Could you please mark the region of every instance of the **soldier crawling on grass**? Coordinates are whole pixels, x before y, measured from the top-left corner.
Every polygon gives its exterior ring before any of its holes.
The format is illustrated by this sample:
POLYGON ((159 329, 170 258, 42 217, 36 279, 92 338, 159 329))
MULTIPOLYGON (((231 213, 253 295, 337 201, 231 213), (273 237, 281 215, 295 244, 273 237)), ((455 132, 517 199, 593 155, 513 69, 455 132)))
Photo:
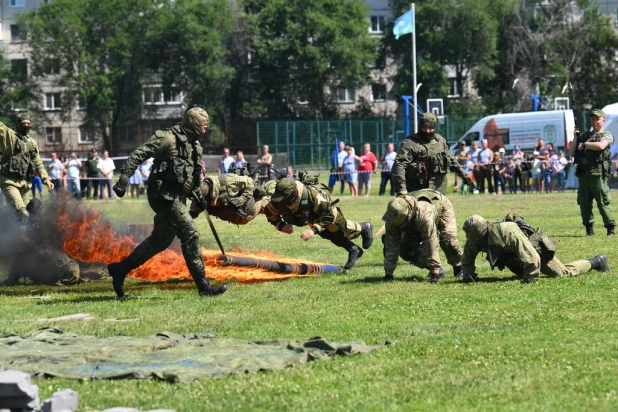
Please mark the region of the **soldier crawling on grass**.
POLYGON ((462 260, 463 281, 476 281, 478 277, 475 273, 475 258, 481 252, 485 253, 492 269, 497 268, 502 270, 506 267, 522 279, 525 284, 537 281, 541 272, 550 277, 561 277, 576 276, 594 269, 601 272, 610 272, 607 257, 602 254, 586 260, 578 260, 570 263, 564 264, 554 255, 558 245, 540 230, 535 230, 519 216, 510 215, 502 222, 495 223, 487 221, 479 215, 473 215, 467 219, 463 226, 467 239, 462 260))
POLYGON ((441 266, 438 245, 442 248, 447 258, 448 263, 454 267, 454 276, 459 277, 461 270, 461 263, 462 251, 457 238, 457 227, 453 206, 446 196, 434 190, 424 189, 391 200, 388 204, 387 210, 382 219, 386 222, 385 228, 386 232, 382 239, 384 244, 384 260, 385 280, 394 280, 393 274, 400 256, 405 260, 420 268, 429 269, 429 279, 431 283, 437 283, 440 278, 444 277, 444 271, 441 266))

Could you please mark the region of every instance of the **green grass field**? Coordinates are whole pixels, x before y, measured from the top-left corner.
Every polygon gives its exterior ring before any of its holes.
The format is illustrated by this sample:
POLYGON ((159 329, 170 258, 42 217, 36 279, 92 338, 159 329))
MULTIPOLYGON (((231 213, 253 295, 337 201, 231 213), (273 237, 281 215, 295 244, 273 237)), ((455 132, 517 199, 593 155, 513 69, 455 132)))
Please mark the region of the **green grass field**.
MULTIPOLYGON (((90 322, 58 322, 54 324, 67 331, 104 337, 118 334, 142 336, 165 330, 178 333, 211 332, 223 337, 246 339, 292 338, 305 339, 317 335, 339 342, 362 340, 371 343, 389 341, 392 345, 368 355, 315 362, 281 371, 204 380, 185 385, 148 381, 74 381, 58 379, 36 379, 42 399, 67 386, 79 392, 80 410, 88 411, 123 405, 145 409, 170 408, 179 411, 238 410, 618 410, 618 300, 618 266, 617 239, 604 236, 603 224, 597 224, 597 237, 585 238, 574 193, 553 194, 452 196, 460 229, 467 216, 477 213, 497 221, 509 212, 517 212, 559 242, 558 257, 564 262, 606 253, 614 270, 608 274, 593 272, 574 278, 556 279, 542 278, 537 284, 522 284, 508 272, 491 271, 482 258, 476 260, 481 282, 465 285, 454 281, 451 267, 446 267, 447 277, 437 285, 428 284, 425 272, 400 260, 395 282, 383 283, 381 242, 377 241, 349 273, 247 285, 232 283, 228 292, 219 298, 200 298, 188 282, 185 288, 165 288, 170 285, 128 281, 127 299, 116 300, 109 280, 70 288, 27 286, 0 289, 0 331, 25 333, 47 325, 33 320, 84 312, 96 317, 90 322), (140 319, 136 322, 106 323, 107 318, 140 319), (31 299, 45 293, 50 299, 31 299)), ((242 228, 216 220, 216 226, 225 245, 257 251, 267 249, 280 255, 336 264, 346 263, 346 252, 317 237, 304 244, 299 238, 300 230, 289 236, 275 231, 262 217, 242 228)), ((373 222, 377 231, 389 197, 353 198, 342 196, 340 205, 348 219, 373 222)), ((150 223, 152 214, 144 200, 91 203, 118 222, 150 223)), ((203 217, 198 224, 205 247, 217 248, 203 217)), ((459 237, 463 247, 464 233, 460 230, 459 237)))

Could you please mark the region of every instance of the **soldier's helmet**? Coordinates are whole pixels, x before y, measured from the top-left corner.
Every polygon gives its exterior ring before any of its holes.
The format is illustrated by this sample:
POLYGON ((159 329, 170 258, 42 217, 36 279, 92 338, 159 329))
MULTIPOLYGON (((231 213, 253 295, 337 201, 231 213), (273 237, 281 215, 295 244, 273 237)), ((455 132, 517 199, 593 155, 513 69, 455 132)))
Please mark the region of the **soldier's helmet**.
POLYGON ((437 123, 437 119, 435 115, 433 113, 429 113, 425 112, 421 117, 420 121, 420 125, 427 125, 435 129, 437 123))
MULTIPOLYGON (((388 203, 386 212, 381 219, 388 224, 392 224, 394 226, 399 226, 403 224, 406 220, 410 213, 411 206, 404 199, 400 198, 395 198, 388 203)), ((415 202, 415 198, 410 198, 411 201, 415 202)))
POLYGON ((198 107, 194 107, 187 111, 184 116, 182 123, 183 127, 187 133, 193 136, 200 136, 202 133, 202 125, 209 125, 209 116, 205 110, 198 107))
POLYGON ((17 118, 19 122, 20 123, 25 120, 32 121, 31 116, 28 112, 22 112, 24 113, 20 113, 17 118))
POLYGON ((482 241, 487 233, 488 227, 488 223, 482 216, 476 215, 471 216, 464 222, 463 229, 467 237, 475 242, 482 241))
POLYGON ((284 200, 284 199, 288 202, 292 202, 297 198, 298 192, 296 182, 294 179, 284 178, 277 181, 274 193, 271 198, 271 201, 276 202, 280 202, 284 200))

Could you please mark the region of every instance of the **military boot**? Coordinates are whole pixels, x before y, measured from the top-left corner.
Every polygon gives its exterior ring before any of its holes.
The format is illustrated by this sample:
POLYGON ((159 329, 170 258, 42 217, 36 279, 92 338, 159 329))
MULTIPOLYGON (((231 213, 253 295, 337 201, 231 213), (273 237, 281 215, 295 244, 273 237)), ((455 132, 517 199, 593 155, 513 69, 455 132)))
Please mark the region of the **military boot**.
POLYGON ((586 229, 586 236, 593 236, 595 235, 593 227, 593 224, 587 224, 589 225, 585 225, 586 229))
POLYGON ((228 285, 224 284, 220 286, 212 286, 206 278, 203 272, 201 275, 194 279, 196 285, 200 296, 216 296, 222 294, 228 290, 228 285))
POLYGON ((453 269, 453 276, 457 279, 462 280, 463 278, 463 276, 461 271, 461 267, 460 265, 458 266, 454 266, 453 269))
POLYGON ((614 236, 615 234, 615 227, 614 225, 610 225, 608 226, 607 227, 607 236, 614 236))
POLYGON ((347 270, 353 268, 356 264, 359 258, 363 255, 364 251, 355 244, 349 240, 349 244, 344 248, 349 252, 348 259, 346 263, 343 268, 347 270))
POLYGON ((445 277, 445 273, 443 269, 441 268, 440 268, 438 274, 430 273, 429 278, 430 283, 435 284, 437 284, 439 280, 440 279, 444 277, 445 277))
POLYGON ((602 272, 610 272, 610 267, 609 267, 607 258, 605 255, 601 254, 589 259, 589 261, 591 265, 591 269, 596 270, 602 272))
POLYGON ((372 244, 374 239, 373 234, 373 227, 372 223, 368 222, 364 222, 360 224, 361 228, 362 246, 363 249, 368 249, 372 244))
POLYGON ((108 271, 113 280, 113 287, 118 297, 124 297, 124 289, 123 287, 125 278, 129 272, 138 267, 129 256, 120 262, 112 263, 107 266, 108 271))

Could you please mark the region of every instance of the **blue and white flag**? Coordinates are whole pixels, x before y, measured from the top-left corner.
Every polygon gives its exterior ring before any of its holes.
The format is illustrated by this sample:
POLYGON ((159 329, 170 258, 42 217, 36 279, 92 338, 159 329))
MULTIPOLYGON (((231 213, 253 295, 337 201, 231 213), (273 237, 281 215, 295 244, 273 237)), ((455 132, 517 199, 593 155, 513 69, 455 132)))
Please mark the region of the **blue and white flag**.
POLYGON ((401 36, 405 34, 412 33, 414 32, 414 15, 412 10, 410 10, 404 14, 397 19, 394 24, 393 29, 393 33, 397 40, 401 36))

